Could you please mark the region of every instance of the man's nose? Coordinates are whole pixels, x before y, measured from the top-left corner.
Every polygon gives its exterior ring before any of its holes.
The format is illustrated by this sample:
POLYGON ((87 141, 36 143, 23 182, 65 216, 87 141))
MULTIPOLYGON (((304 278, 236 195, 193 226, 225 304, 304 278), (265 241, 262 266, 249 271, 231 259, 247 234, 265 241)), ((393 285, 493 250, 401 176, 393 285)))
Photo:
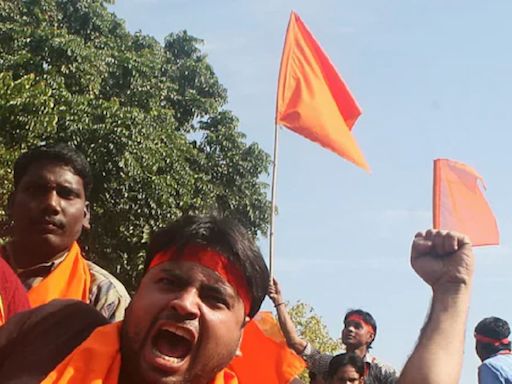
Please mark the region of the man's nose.
POLYGON ((200 298, 197 289, 193 287, 190 287, 183 290, 176 296, 172 299, 170 303, 170 307, 179 314, 186 320, 193 320, 198 318, 200 313, 199 310, 200 302, 200 298))
POLYGON ((52 214, 56 214, 59 213, 60 209, 60 199, 57 193, 57 191, 53 190, 48 190, 46 194, 45 194, 43 198, 44 200, 44 207, 47 212, 52 214))

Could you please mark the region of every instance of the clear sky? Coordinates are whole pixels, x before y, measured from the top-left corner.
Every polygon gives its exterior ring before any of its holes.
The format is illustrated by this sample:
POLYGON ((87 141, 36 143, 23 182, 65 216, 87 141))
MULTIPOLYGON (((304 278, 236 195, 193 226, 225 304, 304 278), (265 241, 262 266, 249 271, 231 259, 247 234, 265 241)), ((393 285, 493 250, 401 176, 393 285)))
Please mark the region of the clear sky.
MULTIPOLYGON (((415 343, 430 303, 430 291, 409 267, 410 244, 414 233, 431 226, 432 159, 445 157, 468 163, 480 172, 488 187, 486 195, 497 217, 502 245, 477 249, 477 269, 468 325, 462 383, 476 383, 477 358, 474 352, 473 328, 481 318, 495 314, 512 322, 510 299, 512 185, 511 180, 512 74, 512 52, 510 48, 512 1, 375 0, 361 1, 333 0, 300 1, 282 0, 239 1, 233 0, 119 0, 111 9, 124 20, 129 30, 152 35, 162 41, 166 34, 184 29, 205 41, 204 49, 219 79, 228 90, 230 108, 240 119, 240 129, 268 152, 272 153, 276 85, 281 52, 290 10, 297 11, 335 64, 364 110, 353 131, 373 171, 368 174, 339 157, 289 131, 282 131, 279 163, 276 273, 287 299, 308 302, 326 323, 333 337, 338 337, 346 309, 362 307, 375 315, 379 329, 374 348, 375 354, 398 368, 402 366, 415 343)), ((262 251, 268 255, 266 240, 261 240, 262 251)))

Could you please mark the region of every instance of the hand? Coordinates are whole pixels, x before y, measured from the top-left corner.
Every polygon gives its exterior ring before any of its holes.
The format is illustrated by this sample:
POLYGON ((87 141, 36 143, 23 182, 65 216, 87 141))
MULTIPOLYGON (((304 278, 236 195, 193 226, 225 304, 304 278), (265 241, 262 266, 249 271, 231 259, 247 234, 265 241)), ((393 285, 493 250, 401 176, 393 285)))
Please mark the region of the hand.
POLYGON ((274 277, 271 282, 269 284, 268 295, 272 302, 276 305, 283 302, 283 300, 280 288, 278 283, 276 279, 274 277))
POLYGON ((413 268, 420 277, 435 290, 453 287, 460 287, 471 283, 474 267, 474 259, 470 240, 464 235, 458 233, 439 230, 428 230, 424 233, 417 233, 412 243, 411 256, 411 264, 413 268))

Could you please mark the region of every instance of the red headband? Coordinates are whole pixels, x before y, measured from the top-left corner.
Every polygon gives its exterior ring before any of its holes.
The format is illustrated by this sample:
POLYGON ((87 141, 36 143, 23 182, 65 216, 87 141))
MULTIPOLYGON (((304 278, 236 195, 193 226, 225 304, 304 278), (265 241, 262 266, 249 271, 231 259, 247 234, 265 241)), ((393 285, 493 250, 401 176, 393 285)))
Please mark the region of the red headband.
POLYGON ((510 343, 510 341, 508 338, 500 339, 496 339, 488 337, 478 334, 475 331, 474 335, 475 339, 480 342, 495 345, 493 346, 505 345, 510 343))
POLYGON ((357 314, 352 314, 346 319, 345 324, 347 320, 348 321, 355 321, 360 322, 364 326, 371 329, 375 334, 375 330, 373 326, 365 321, 361 315, 357 314))
POLYGON ((151 262, 148 269, 150 269, 162 263, 172 261, 187 261, 196 263, 210 269, 218 274, 229 284, 235 289, 244 305, 245 314, 248 315, 251 305, 251 297, 244 277, 240 270, 222 254, 214 250, 198 244, 189 244, 179 253, 177 253, 175 247, 172 247, 157 253, 151 262))

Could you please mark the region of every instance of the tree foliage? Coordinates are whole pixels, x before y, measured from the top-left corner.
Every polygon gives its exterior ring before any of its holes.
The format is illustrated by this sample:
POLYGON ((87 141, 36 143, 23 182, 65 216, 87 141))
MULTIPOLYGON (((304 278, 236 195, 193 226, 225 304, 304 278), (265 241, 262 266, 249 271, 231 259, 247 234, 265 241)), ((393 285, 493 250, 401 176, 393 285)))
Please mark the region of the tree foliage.
MULTIPOLYGON (((340 339, 339 341, 330 337, 326 326, 322 321, 321 317, 316 314, 311 306, 305 303, 299 301, 290 308, 289 313, 298 333, 299 337, 311 343, 313 347, 324 353, 333 354, 339 353, 341 345, 340 339)), ((305 383, 309 383, 307 372, 303 372, 299 378, 305 383)))
POLYGON ((200 48, 201 41, 185 32, 170 33, 162 44, 155 39, 140 32, 133 34, 128 32, 123 22, 106 8, 107 0, 0 0, 0 200, 3 207, 12 184, 11 174, 13 162, 22 151, 40 143, 67 142, 83 152, 93 167, 95 185, 89 199, 92 205, 92 230, 83 238, 89 257, 118 275, 128 288, 133 289, 143 264, 144 245, 150 232, 182 214, 216 212, 237 218, 255 234, 266 230, 270 211, 266 195, 267 186, 258 179, 269 170, 270 157, 256 144, 245 144, 245 135, 238 130, 238 119, 224 107, 228 96, 200 48))

